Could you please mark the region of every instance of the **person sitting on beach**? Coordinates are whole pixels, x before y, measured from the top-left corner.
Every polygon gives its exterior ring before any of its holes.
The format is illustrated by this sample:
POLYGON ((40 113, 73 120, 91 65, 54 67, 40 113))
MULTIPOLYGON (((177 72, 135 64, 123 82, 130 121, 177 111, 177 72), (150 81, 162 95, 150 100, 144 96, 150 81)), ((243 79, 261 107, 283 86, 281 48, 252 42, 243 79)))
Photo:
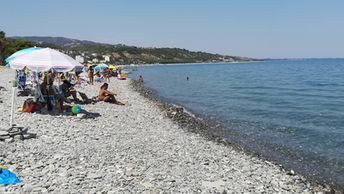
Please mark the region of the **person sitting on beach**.
POLYGON ((69 96, 72 96, 74 100, 74 101, 78 101, 77 95, 77 91, 74 89, 72 84, 67 80, 63 80, 63 82, 59 87, 59 91, 60 95, 64 98, 65 102, 69 96))
POLYGON ((81 84, 81 82, 80 73, 75 73, 75 84, 81 84))
POLYGON ((102 82, 103 79, 102 76, 98 70, 95 74, 95 81, 100 82, 102 82))
POLYGON ((57 109, 61 111, 63 103, 60 97, 56 91, 53 85, 54 80, 49 75, 45 77, 43 81, 40 85, 40 91, 43 96, 44 99, 47 106, 48 110, 52 110, 55 105, 57 109))
POLYGON ((50 80, 55 80, 55 79, 57 75, 57 73, 52 71, 48 71, 47 77, 48 76, 50 80))
POLYGON ((115 100, 117 99, 114 97, 118 95, 109 91, 108 90, 108 85, 109 84, 105 83, 101 86, 99 93, 98 98, 100 101, 108 102, 120 105, 125 105, 128 103, 124 101, 115 100))

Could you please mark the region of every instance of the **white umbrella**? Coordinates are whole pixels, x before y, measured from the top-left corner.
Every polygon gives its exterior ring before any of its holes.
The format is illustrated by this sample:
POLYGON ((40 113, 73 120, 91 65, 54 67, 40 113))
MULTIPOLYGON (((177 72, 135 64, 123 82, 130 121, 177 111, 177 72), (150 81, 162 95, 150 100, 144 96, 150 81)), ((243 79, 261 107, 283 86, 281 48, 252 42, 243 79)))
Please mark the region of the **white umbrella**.
POLYGON ((28 48, 20 50, 16 52, 7 58, 6 57, 5 62, 7 62, 7 63, 11 61, 12 60, 17 57, 28 53, 29 52, 30 52, 42 49, 43 48, 35 47, 30 47, 32 48, 28 48))
POLYGON ((31 70, 36 72, 47 71, 52 69, 57 72, 66 72, 71 71, 75 69, 83 68, 83 65, 78 62, 69 56, 53 49, 47 48, 44 48, 37 50, 26 53, 19 56, 18 56, 9 62, 11 68, 14 69, 22 69, 25 67, 31 70))
MULTIPOLYGON (((24 69, 25 67, 32 71, 36 72, 40 72, 44 71, 53 70, 57 72, 67 72, 71 71, 75 69, 83 68, 83 65, 78 62, 69 56, 62 53, 53 49, 47 48, 43 48, 21 54, 16 56, 10 60, 9 59, 10 68, 18 70, 24 69)), ((12 91, 12 102, 11 113, 10 126, 13 127, 13 115, 15 92, 15 88, 13 84, 12 91)))

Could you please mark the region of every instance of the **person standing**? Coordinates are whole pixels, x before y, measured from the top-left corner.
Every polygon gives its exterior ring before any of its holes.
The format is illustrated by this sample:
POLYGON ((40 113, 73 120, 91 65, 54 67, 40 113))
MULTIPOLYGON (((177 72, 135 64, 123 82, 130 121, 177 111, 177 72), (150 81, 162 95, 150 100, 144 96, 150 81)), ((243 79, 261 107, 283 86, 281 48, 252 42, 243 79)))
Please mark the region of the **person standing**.
POLYGON ((90 66, 88 72, 89 84, 93 85, 94 79, 94 71, 92 66, 90 66))
POLYGON ((104 74, 105 81, 106 83, 110 83, 111 71, 107 68, 105 68, 103 72, 104 74))

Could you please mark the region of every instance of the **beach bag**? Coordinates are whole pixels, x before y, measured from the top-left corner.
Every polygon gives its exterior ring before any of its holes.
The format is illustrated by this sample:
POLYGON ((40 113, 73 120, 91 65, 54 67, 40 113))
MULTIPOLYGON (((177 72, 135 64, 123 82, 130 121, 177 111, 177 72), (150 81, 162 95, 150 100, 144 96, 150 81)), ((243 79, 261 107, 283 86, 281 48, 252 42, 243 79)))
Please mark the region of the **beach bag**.
POLYGON ((23 105, 23 112, 27 112, 32 113, 35 105, 33 104, 35 103, 33 99, 31 98, 27 98, 29 99, 26 99, 23 105))

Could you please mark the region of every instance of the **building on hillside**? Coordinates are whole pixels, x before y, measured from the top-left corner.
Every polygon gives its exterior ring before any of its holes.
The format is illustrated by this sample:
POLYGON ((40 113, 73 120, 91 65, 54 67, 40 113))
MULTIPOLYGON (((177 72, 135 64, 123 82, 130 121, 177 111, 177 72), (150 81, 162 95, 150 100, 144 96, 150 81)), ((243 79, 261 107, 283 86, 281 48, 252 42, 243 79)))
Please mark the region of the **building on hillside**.
POLYGON ((76 55, 78 56, 75 56, 75 60, 79 62, 80 63, 84 63, 85 61, 84 57, 80 55, 76 55))
POLYGON ((103 55, 104 61, 105 62, 110 62, 110 56, 108 55, 103 55))

